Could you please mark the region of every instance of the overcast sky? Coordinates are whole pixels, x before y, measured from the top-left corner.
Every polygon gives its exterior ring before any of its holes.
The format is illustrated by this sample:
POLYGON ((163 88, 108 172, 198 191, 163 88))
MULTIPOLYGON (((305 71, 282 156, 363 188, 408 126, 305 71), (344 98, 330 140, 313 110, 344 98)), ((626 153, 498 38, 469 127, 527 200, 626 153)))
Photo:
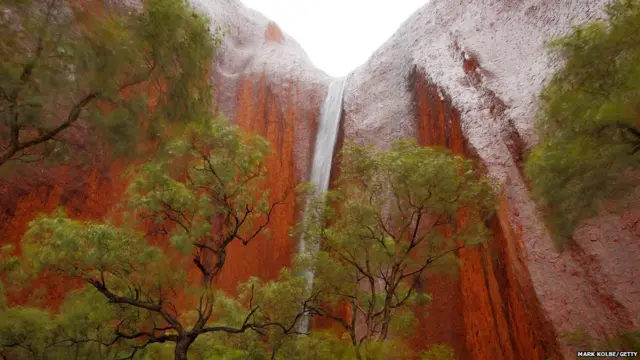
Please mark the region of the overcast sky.
POLYGON ((315 65, 330 75, 338 77, 343 76, 366 61, 373 52, 388 39, 413 12, 425 4, 428 0, 240 0, 246 5, 261 12, 279 25, 282 30, 296 39, 308 54, 315 65))

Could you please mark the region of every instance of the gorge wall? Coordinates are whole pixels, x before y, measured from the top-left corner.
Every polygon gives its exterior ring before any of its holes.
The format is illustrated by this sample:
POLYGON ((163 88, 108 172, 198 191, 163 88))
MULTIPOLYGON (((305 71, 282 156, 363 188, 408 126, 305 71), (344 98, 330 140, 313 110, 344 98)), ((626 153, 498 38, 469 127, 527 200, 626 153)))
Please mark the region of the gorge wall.
POLYGON ((296 201, 294 189, 296 185, 309 179, 316 130, 321 108, 330 79, 322 72, 314 67, 300 46, 276 25, 257 12, 245 7, 237 0, 214 1, 194 0, 193 4, 210 16, 214 25, 224 24, 230 28, 231 33, 217 53, 214 73, 212 77, 220 111, 231 121, 245 130, 263 135, 272 144, 273 152, 267 162, 268 173, 266 187, 270 192, 271 201, 277 201, 286 196, 286 201, 275 213, 270 239, 259 239, 245 247, 239 244, 229 249, 229 260, 219 279, 218 285, 229 291, 234 291, 238 281, 246 280, 249 276, 258 275, 266 279, 276 278, 282 266, 288 266, 298 244, 290 239, 289 231, 300 218, 301 208, 296 201))
POLYGON ((606 214, 586 222, 576 234, 578 247, 563 253, 557 252, 529 194, 521 172, 524 155, 537 141, 533 129, 538 93, 561 63, 549 55, 544 46, 545 41, 570 31, 572 26, 603 16, 605 1, 549 1, 433 0, 419 10, 363 65, 354 71, 345 99, 345 139, 375 143, 384 148, 395 138, 414 136, 424 145, 441 145, 477 160, 481 169, 493 179, 501 198, 496 218, 492 222, 494 238, 480 250, 465 249, 458 254, 462 263, 458 279, 433 277, 427 283, 434 296, 434 310, 424 321, 419 337, 450 342, 464 358, 485 359, 560 358, 573 356, 572 350, 556 338, 563 333, 582 329, 597 337, 619 330, 637 327, 640 308, 639 285, 631 275, 638 272, 639 233, 631 225, 639 212, 630 205, 623 217, 606 214))
MULTIPOLYGON (((479 249, 466 249, 458 253, 462 264, 457 278, 433 274, 423 284, 435 299, 411 341, 416 347, 443 342, 453 345, 460 359, 559 359, 571 352, 558 338, 561 333, 582 328, 596 337, 621 328, 640 327, 640 285, 629 274, 640 273, 640 230, 635 225, 640 213, 631 203, 622 217, 609 214, 587 221, 577 232, 578 248, 558 254, 530 197, 521 171, 524 153, 536 142, 533 125, 538 93, 559 65, 544 49, 544 41, 569 31, 572 25, 601 16, 605 0, 528 0, 520 1, 476 0, 433 0, 415 13, 366 63, 354 71, 346 88, 338 147, 345 141, 372 142, 385 149, 393 139, 414 136, 424 145, 440 145, 476 160, 480 168, 494 180, 502 201, 492 222, 493 239, 479 249)), ((301 216, 291 188, 309 178, 318 118, 331 78, 314 67, 300 46, 264 16, 243 6, 238 0, 192 0, 193 4, 208 14, 215 25, 227 25, 231 31, 218 52, 212 76, 218 108, 230 120, 246 130, 264 135, 271 143, 275 153, 269 158, 267 186, 274 201, 289 193, 285 205, 278 210, 270 239, 232 248, 218 286, 234 292, 236 283, 254 274, 271 279, 289 262, 296 245, 289 237, 289 229, 301 216)), ((74 216, 92 220, 102 218, 121 196, 128 182, 121 176, 127 164, 111 161, 99 154, 91 164, 76 168, 64 166, 47 169, 32 166, 0 183, 0 245, 19 242, 28 222, 41 212, 65 205, 74 216)), ((76 285, 63 279, 41 280, 34 286, 47 294, 43 300, 51 306, 58 305, 67 290, 76 285)), ((22 301, 27 294, 10 294, 10 301, 22 301)), ((340 170, 332 168, 332 179, 340 170)))
MULTIPOLYGON (((258 239, 247 246, 239 245, 229 249, 228 263, 218 280, 217 286, 231 292, 236 290, 237 283, 255 274, 268 279, 276 277, 281 267, 289 265, 291 254, 296 245, 290 240, 289 232, 300 212, 296 205, 293 188, 299 183, 307 180, 313 148, 316 124, 329 80, 326 75, 312 66, 307 56, 298 44, 264 16, 245 7, 237 0, 222 0, 214 2, 193 0, 192 4, 210 17, 214 27, 226 26, 231 32, 218 52, 211 77, 214 85, 218 109, 221 114, 244 129, 265 136, 272 145, 273 153, 267 161, 269 172, 265 186, 270 192, 271 200, 280 200, 287 194, 285 203, 275 211, 270 239, 258 239)), ((60 206, 67 208, 72 216, 90 220, 101 219, 121 199, 128 182, 122 175, 129 164, 124 161, 113 162, 103 156, 104 151, 96 151, 90 161, 80 166, 61 166, 46 168, 38 164, 20 167, 20 172, 11 173, 13 169, 4 174, 0 183, 0 245, 18 244, 30 221, 42 212, 49 212, 60 206)), ((67 292, 77 285, 64 278, 44 278, 35 282, 31 289, 22 293, 7 294, 11 303, 24 302, 29 296, 38 296, 43 304, 53 307, 59 305, 67 292)))

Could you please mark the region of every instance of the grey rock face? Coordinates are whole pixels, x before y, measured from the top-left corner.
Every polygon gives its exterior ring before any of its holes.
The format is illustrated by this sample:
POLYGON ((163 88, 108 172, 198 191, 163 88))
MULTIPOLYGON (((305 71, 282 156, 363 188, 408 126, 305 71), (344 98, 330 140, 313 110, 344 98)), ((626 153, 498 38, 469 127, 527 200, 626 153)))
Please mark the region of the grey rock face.
POLYGON ((583 328, 596 336, 621 327, 640 326, 637 315, 640 311, 640 282, 634 281, 633 274, 640 274, 640 266, 636 259, 640 254, 639 234, 629 225, 632 219, 638 219, 638 206, 629 205, 627 213, 622 217, 604 214, 599 218, 588 221, 577 233, 581 253, 567 252, 560 254, 556 251, 508 147, 508 134, 517 134, 522 140, 525 150, 537 143, 533 128, 539 93, 561 63, 548 55, 544 45, 545 41, 569 32, 574 25, 603 16, 605 0, 532 0, 518 1, 466 0, 433 0, 416 12, 363 66, 355 70, 347 88, 345 102, 345 138, 360 141, 374 141, 384 148, 395 138, 416 135, 408 78, 414 66, 424 70, 430 80, 451 96, 453 104, 460 112, 463 132, 512 209, 509 221, 512 227, 522 229, 523 253, 528 262, 528 271, 542 306, 558 333, 583 328), (470 61, 480 65, 464 71, 470 61), (500 111, 495 111, 496 104, 500 106, 500 111))

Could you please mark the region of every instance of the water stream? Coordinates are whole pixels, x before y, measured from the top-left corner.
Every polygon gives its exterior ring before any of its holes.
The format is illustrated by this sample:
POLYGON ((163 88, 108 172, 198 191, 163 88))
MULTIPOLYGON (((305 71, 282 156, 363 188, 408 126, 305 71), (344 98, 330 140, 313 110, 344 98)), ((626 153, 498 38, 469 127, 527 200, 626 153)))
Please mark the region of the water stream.
MULTIPOLYGON (((328 191, 329 185, 332 161, 337 139, 342 111, 343 98, 348 76, 345 77, 333 80, 329 86, 326 98, 322 108, 314 150, 310 182, 315 185, 317 194, 328 191)), ((308 251, 315 254, 318 250, 318 247, 307 249, 304 238, 300 240, 299 253, 302 254, 308 251)), ((304 332, 308 332, 309 322, 308 317, 303 317, 299 331, 304 332)), ((305 275, 310 289, 312 288, 314 279, 314 272, 308 271, 305 275)), ((305 214, 305 222, 310 221, 309 214, 305 214)))

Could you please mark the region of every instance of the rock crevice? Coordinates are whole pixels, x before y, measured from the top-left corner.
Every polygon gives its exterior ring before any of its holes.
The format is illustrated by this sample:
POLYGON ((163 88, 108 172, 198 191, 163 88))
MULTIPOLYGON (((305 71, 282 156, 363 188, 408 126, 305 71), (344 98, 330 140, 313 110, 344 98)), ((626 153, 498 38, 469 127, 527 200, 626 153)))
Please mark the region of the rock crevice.
MULTIPOLYGON (((640 285, 629 274, 640 273, 640 233, 634 225, 639 217, 638 196, 629 199, 622 216, 606 213, 585 222, 576 232, 577 249, 558 253, 531 198, 523 174, 524 155, 537 142, 533 127, 539 92, 561 64, 547 55, 545 41, 570 31, 572 26, 603 16, 604 0, 525 0, 521 1, 477 0, 432 0, 408 19, 395 34, 366 63, 352 72, 345 94, 337 150, 347 141, 370 142, 387 149, 394 139, 414 136, 424 146, 439 145, 475 160, 481 170, 493 180, 501 198, 496 217, 489 223, 494 233, 492 240, 479 249, 464 249, 458 254, 462 262, 458 278, 432 276, 424 281, 425 290, 433 293, 434 301, 427 316, 423 316, 412 342, 417 346, 444 342, 453 346, 461 359, 538 359, 570 357, 571 350, 556 339, 560 333, 582 329, 600 337, 621 328, 639 327, 640 285)), ((225 25, 231 30, 219 50, 211 73, 218 109, 240 128, 266 136, 275 152, 268 160, 269 174, 265 183, 274 201, 303 180, 308 182, 319 113, 331 78, 314 67, 302 48, 287 34, 262 15, 243 6, 238 0, 191 0, 194 5, 208 14, 214 26, 225 25)), ((29 182, 9 181, 0 183, 0 218, 1 244, 18 243, 28 224, 38 213, 63 205, 72 209, 76 217, 99 220, 120 199, 127 184, 120 176, 128 164, 110 162, 100 156, 89 168, 64 166, 43 170, 29 168, 39 175, 29 182)), ((291 195, 276 216, 271 238, 233 249, 218 285, 233 292, 236 283, 252 275, 274 279, 281 266, 289 265, 293 251, 288 229, 300 218, 300 209, 291 195)), ((40 281, 50 292, 48 303, 55 307, 73 283, 40 281)), ((335 157, 331 177, 334 181, 339 172, 335 157)), ((27 293, 14 295, 9 301, 19 302, 27 293)))
MULTIPOLYGON (((602 17, 606 0, 590 1, 565 0, 559 1, 528 0, 518 2, 433 0, 419 10, 363 65, 354 71, 345 100, 345 139, 376 143, 382 148, 388 147, 392 140, 400 137, 415 136, 425 145, 441 145, 475 159, 493 181, 502 199, 498 221, 503 232, 485 253, 461 252, 461 258, 468 257, 461 271, 460 283, 463 306, 474 306, 474 311, 465 310, 464 325, 467 346, 475 359, 493 359, 492 351, 505 359, 534 354, 535 358, 570 356, 571 349, 555 342, 556 335, 582 328, 596 336, 639 325, 633 314, 640 312, 640 303, 630 296, 640 286, 627 275, 637 272, 638 234, 623 227, 619 216, 606 213, 585 223, 576 233, 584 255, 569 251, 560 254, 555 248, 536 205, 531 198, 523 173, 524 154, 538 141, 533 130, 539 92, 562 64, 548 54, 545 42, 570 31, 574 25, 602 17), (414 68, 424 73, 422 104, 416 104, 411 88, 415 83, 414 68), (464 266, 474 267, 481 276, 472 271, 466 279, 464 266), (590 259, 598 265, 584 267, 584 261, 590 259), (514 340, 505 332, 506 328, 513 332, 514 340), (594 291, 593 283, 597 283, 599 290, 594 291), (452 126, 459 122, 459 131, 452 126)), ((623 218, 630 217, 636 207, 630 203, 623 218)))

